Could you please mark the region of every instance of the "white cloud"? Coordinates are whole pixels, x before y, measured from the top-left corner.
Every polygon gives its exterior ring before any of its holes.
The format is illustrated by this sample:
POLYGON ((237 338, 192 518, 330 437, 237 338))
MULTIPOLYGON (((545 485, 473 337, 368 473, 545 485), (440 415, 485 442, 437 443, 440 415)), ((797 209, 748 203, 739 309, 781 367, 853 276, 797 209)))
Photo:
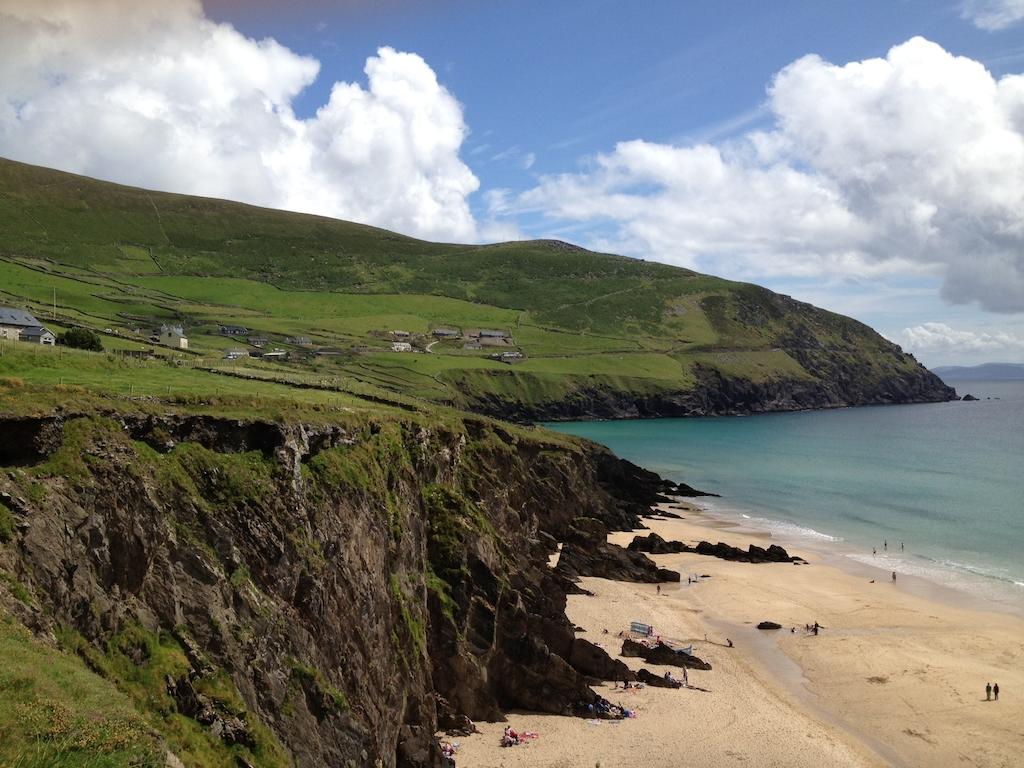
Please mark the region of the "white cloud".
POLYGON ((990 31, 1002 30, 1024 18, 1024 0, 964 0, 961 5, 961 10, 963 17, 969 20, 976 26, 982 29, 990 31))
POLYGON ((271 40, 252 40, 229 25, 208 20, 196 0, 166 2, 117 0, 49 0, 45 2, 4 3, 0 17, 0 155, 135 185, 219 197, 357 220, 421 236, 448 239, 474 239, 478 232, 466 198, 478 188, 478 180, 458 156, 467 131, 460 106, 420 56, 382 48, 365 63, 366 84, 335 82, 329 101, 310 119, 299 119, 291 108, 295 97, 316 79, 320 64, 271 40))
POLYGON ((836 66, 812 55, 798 60, 777 74, 767 93, 774 127, 719 144, 676 145, 634 141, 621 143, 582 172, 547 178, 515 201, 520 210, 543 212, 556 222, 581 221, 611 226, 612 234, 590 244, 747 279, 771 276, 844 276, 862 278, 888 274, 930 273, 943 277, 943 297, 954 303, 978 302, 991 311, 1024 312, 1024 75, 996 79, 977 61, 952 55, 933 43, 916 37, 892 49, 886 57, 836 66))
POLYGON ((965 330, 956 330, 947 324, 935 322, 930 322, 906 328, 902 332, 902 344, 911 351, 930 352, 949 352, 966 355, 977 353, 1010 353, 1024 351, 1024 337, 1005 332, 988 333, 965 330))

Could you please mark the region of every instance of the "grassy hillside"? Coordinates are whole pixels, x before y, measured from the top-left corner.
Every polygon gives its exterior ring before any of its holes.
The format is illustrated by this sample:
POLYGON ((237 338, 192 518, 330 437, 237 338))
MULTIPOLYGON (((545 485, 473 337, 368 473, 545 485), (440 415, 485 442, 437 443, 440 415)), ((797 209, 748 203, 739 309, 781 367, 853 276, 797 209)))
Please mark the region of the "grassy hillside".
MULTIPOLYGON (((184 325, 190 340, 189 367, 224 368, 252 377, 377 394, 385 392, 501 414, 550 415, 574 401, 566 415, 587 414, 586 398, 659 401, 722 388, 721 381, 739 382, 768 408, 941 398, 942 391, 913 360, 864 325, 758 288, 664 265, 591 252, 558 242, 540 241, 477 246, 430 243, 357 224, 201 198, 143 191, 0 159, 0 303, 26 307, 56 325, 80 324, 105 333, 107 349, 142 349, 153 326, 171 322, 184 325), (244 339, 219 336, 217 324, 241 325, 292 354, 289 362, 223 361, 226 349, 248 348, 244 339), (504 330, 512 339, 506 347, 466 348, 467 338, 432 343, 431 330, 440 327, 504 330), (391 352, 393 330, 407 331, 417 352, 391 352), (808 393, 806 402, 767 402, 786 386, 808 393), (524 360, 510 364, 491 357, 510 350, 522 353, 524 360), (285 338, 308 336, 311 347, 288 345, 285 338), (314 358, 312 348, 334 348, 340 354, 314 358)), ((88 384, 88 374, 64 373, 65 384, 88 384)), ((24 370, 26 379, 43 381, 45 370, 24 370)), ((705 410, 730 410, 712 397, 705 410)))

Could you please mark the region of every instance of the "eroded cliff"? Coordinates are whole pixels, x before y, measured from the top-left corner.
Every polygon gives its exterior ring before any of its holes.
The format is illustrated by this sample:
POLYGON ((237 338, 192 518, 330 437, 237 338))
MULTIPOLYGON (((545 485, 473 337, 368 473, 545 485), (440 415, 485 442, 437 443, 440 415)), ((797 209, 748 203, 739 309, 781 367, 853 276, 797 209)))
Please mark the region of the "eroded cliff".
POLYGON ((0 541, 0 607, 43 639, 70 652, 128 696, 154 733, 157 746, 194 765, 427 766, 439 764, 433 732, 472 719, 499 719, 508 707, 563 713, 594 698, 584 674, 611 664, 602 650, 580 647, 563 610, 570 583, 546 563, 577 517, 594 518, 610 528, 636 527, 638 514, 670 486, 592 445, 473 418, 433 426, 418 421, 354 419, 344 424, 285 424, 195 416, 110 414, 12 419, 0 423, 0 509, 7 523, 0 541))

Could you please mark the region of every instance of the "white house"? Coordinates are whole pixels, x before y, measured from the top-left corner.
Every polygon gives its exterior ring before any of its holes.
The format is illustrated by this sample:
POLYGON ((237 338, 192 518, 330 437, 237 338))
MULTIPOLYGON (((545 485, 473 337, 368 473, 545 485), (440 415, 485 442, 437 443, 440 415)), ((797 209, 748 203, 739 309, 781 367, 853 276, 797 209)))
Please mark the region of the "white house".
POLYGON ((394 342, 391 346, 392 351, 399 352, 412 352, 412 347, 411 343, 405 342, 394 342))
POLYGON ((44 327, 38 326, 34 326, 21 329, 20 340, 26 342, 50 346, 54 346, 56 342, 56 338, 54 334, 44 327))
POLYGON ((160 343, 178 349, 188 349, 188 340, 183 331, 182 326, 175 326, 165 325, 161 327, 158 339, 160 343))

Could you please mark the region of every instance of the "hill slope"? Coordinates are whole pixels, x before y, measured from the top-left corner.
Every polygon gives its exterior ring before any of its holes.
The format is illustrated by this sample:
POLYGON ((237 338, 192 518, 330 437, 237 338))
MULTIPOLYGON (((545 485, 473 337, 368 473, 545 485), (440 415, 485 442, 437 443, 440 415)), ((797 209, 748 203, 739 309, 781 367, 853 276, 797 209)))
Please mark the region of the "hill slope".
MULTIPOLYGON (((152 327, 165 323, 182 324, 190 340, 189 364, 292 384, 391 393, 519 419, 709 414, 949 399, 954 394, 936 376, 863 324, 751 285, 727 281, 679 268, 588 251, 559 242, 539 241, 477 246, 428 243, 363 225, 215 200, 135 189, 0 159, 0 303, 29 308, 57 327, 78 324, 106 332, 108 348, 141 348, 152 327), (225 349, 248 348, 244 339, 220 336, 217 324, 235 324, 291 353, 290 361, 223 361, 225 349), (440 327, 457 329, 459 338, 438 340, 430 333, 440 327), (476 338, 474 328, 500 331, 505 339, 476 338), (409 343, 424 354, 392 351, 394 341, 409 343), (332 354, 313 356, 318 347, 332 354)), ((76 384, 75 370, 67 370, 60 380, 76 384)))

